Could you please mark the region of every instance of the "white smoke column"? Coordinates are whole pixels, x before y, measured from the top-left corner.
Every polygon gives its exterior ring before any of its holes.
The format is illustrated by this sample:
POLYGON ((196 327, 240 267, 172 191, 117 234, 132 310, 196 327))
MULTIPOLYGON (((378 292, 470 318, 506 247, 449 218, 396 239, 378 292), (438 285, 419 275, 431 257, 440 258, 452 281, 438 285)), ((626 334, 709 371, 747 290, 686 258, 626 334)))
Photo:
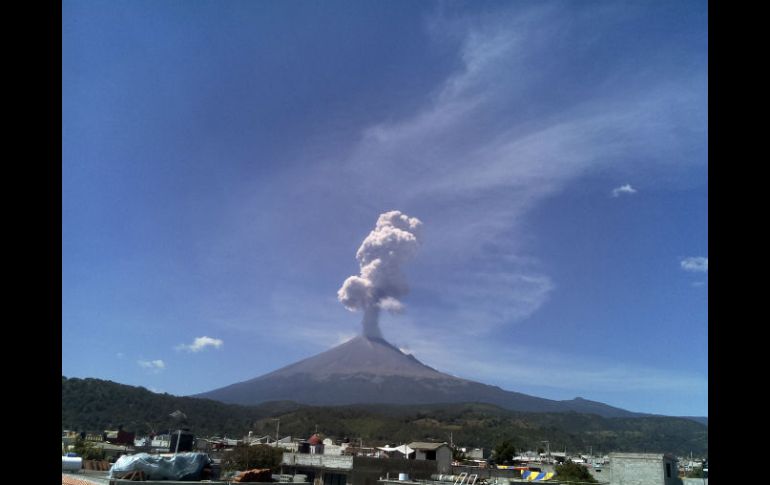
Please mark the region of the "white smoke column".
POLYGON ((349 276, 338 291, 338 300, 350 311, 364 311, 363 323, 363 335, 370 338, 383 338, 378 323, 380 309, 399 313, 404 307, 398 299, 408 293, 408 287, 405 278, 400 269, 401 264, 412 258, 420 244, 420 235, 421 221, 397 211, 390 211, 380 215, 375 228, 364 240, 357 252, 356 257, 361 267, 360 276, 349 276))

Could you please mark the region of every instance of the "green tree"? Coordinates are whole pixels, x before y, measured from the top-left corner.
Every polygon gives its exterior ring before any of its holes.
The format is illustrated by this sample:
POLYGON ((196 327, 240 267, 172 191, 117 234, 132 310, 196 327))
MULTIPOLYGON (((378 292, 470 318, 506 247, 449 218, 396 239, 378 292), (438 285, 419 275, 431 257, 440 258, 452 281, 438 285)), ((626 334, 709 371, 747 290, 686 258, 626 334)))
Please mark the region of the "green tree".
POLYGON ((222 469, 228 471, 238 470, 241 471, 257 468, 269 468, 276 472, 282 460, 283 452, 282 448, 276 448, 266 445, 238 445, 230 451, 228 451, 222 461, 222 469))
POLYGON ((555 471, 557 475, 555 478, 560 481, 569 481, 589 483, 599 483, 591 474, 586 467, 569 461, 561 465, 555 465, 555 471))
POLYGON ((73 445, 73 451, 85 460, 103 460, 105 456, 104 450, 96 447, 94 443, 77 438, 73 445))
POLYGON ((504 440, 497 445, 494 449, 494 458, 497 463, 502 464, 506 462, 511 462, 516 453, 515 448, 510 440, 504 440))
POLYGON ((686 472, 685 477, 688 478, 704 478, 705 476, 702 468, 697 468, 693 467, 690 471, 686 472))
POLYGON ((465 454, 461 449, 457 447, 453 447, 452 450, 452 459, 456 461, 461 461, 466 459, 466 455, 465 454))

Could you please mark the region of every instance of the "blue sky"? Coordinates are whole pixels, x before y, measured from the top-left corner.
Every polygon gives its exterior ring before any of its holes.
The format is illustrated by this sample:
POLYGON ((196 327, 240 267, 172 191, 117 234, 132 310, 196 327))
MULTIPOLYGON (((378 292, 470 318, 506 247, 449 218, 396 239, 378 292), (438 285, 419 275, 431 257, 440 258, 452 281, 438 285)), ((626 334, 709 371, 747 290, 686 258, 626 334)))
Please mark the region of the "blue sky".
POLYGON ((410 289, 401 314, 381 316, 384 337, 429 365, 455 375, 551 399, 587 398, 636 411, 675 415, 708 415, 708 207, 707 2, 662 2, 500 2, 122 1, 70 0, 62 4, 62 374, 68 377, 97 377, 183 396, 255 377, 337 345, 360 332, 361 314, 348 311, 335 298, 345 278, 358 272, 355 252, 382 212, 396 209, 423 221, 422 246, 404 269, 410 289))

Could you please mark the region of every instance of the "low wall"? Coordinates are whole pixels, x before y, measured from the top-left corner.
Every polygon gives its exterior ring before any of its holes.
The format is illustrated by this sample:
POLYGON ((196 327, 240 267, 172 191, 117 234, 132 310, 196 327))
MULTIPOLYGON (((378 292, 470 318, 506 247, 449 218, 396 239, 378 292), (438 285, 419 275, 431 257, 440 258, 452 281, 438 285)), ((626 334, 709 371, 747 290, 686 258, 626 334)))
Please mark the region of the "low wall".
POLYGON ((426 460, 413 460, 390 458, 389 459, 381 458, 362 457, 356 456, 353 463, 353 471, 348 478, 348 483, 355 485, 377 485, 377 480, 383 477, 389 476, 396 479, 400 473, 407 473, 412 480, 430 480, 431 475, 437 473, 437 462, 426 460))
MULTIPOLYGON (((521 472, 516 470, 506 469, 499 469, 495 467, 488 467, 484 468, 480 467, 460 466, 453 466, 452 469, 451 474, 458 475, 462 473, 468 473, 469 475, 476 474, 478 475, 478 479, 487 478, 485 479, 504 478, 510 479, 517 478, 521 478, 521 472)), ((549 464, 540 464, 536 465, 533 465, 538 467, 544 472, 549 472, 554 471, 554 466, 549 464)))
POLYGON ((310 454, 288 453, 284 453, 281 464, 285 466, 306 467, 310 467, 327 469, 346 470, 350 470, 353 466, 354 456, 336 455, 310 454))
MULTIPOLYGON (((138 483, 142 485, 189 485, 197 482, 183 481, 137 481, 118 479, 111 479, 109 482, 110 485, 137 485, 138 483)), ((224 481, 207 481, 205 485, 228 485, 232 482, 224 481)), ((260 482, 253 482, 255 485, 260 482)), ((196 483, 202 483, 201 481, 196 483)))
POLYGON ((82 460, 82 468, 85 470, 109 471, 112 465, 113 464, 109 462, 104 460, 82 460))

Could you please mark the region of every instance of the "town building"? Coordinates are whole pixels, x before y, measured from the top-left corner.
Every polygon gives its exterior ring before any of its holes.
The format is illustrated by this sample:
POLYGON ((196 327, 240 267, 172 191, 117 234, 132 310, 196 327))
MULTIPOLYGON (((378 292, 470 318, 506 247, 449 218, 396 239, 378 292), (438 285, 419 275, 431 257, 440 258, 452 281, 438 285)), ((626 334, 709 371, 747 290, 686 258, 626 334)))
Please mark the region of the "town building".
POLYGON ((483 460, 489 456, 488 452, 486 456, 483 448, 466 448, 464 447, 459 449, 465 456, 469 460, 483 460))
POLYGON ((377 485, 379 478, 394 477, 404 474, 412 479, 429 480, 433 474, 437 474, 437 461, 433 460, 401 459, 396 458, 343 455, 332 455, 301 453, 291 453, 285 452, 282 459, 281 474, 294 476, 301 481, 306 481, 315 485, 377 485))
POLYGON ((452 452, 447 443, 438 443, 412 442, 407 445, 410 449, 414 450, 414 456, 410 455, 410 459, 421 460, 435 461, 437 465, 437 472, 441 474, 447 474, 451 472, 452 458, 452 452))
POLYGON ((288 474, 301 477, 314 485, 376 485, 379 479, 387 477, 409 476, 414 479, 430 479, 431 475, 438 473, 451 473, 452 451, 446 443, 433 443, 415 442, 405 445, 390 447, 372 448, 365 452, 363 448, 345 447, 345 453, 326 454, 324 443, 315 435, 298 446, 298 453, 285 452, 283 456, 281 474, 288 474))
POLYGON ((609 458, 610 466, 609 481, 611 485, 675 485, 679 484, 677 460, 673 455, 658 453, 610 453, 609 458))

